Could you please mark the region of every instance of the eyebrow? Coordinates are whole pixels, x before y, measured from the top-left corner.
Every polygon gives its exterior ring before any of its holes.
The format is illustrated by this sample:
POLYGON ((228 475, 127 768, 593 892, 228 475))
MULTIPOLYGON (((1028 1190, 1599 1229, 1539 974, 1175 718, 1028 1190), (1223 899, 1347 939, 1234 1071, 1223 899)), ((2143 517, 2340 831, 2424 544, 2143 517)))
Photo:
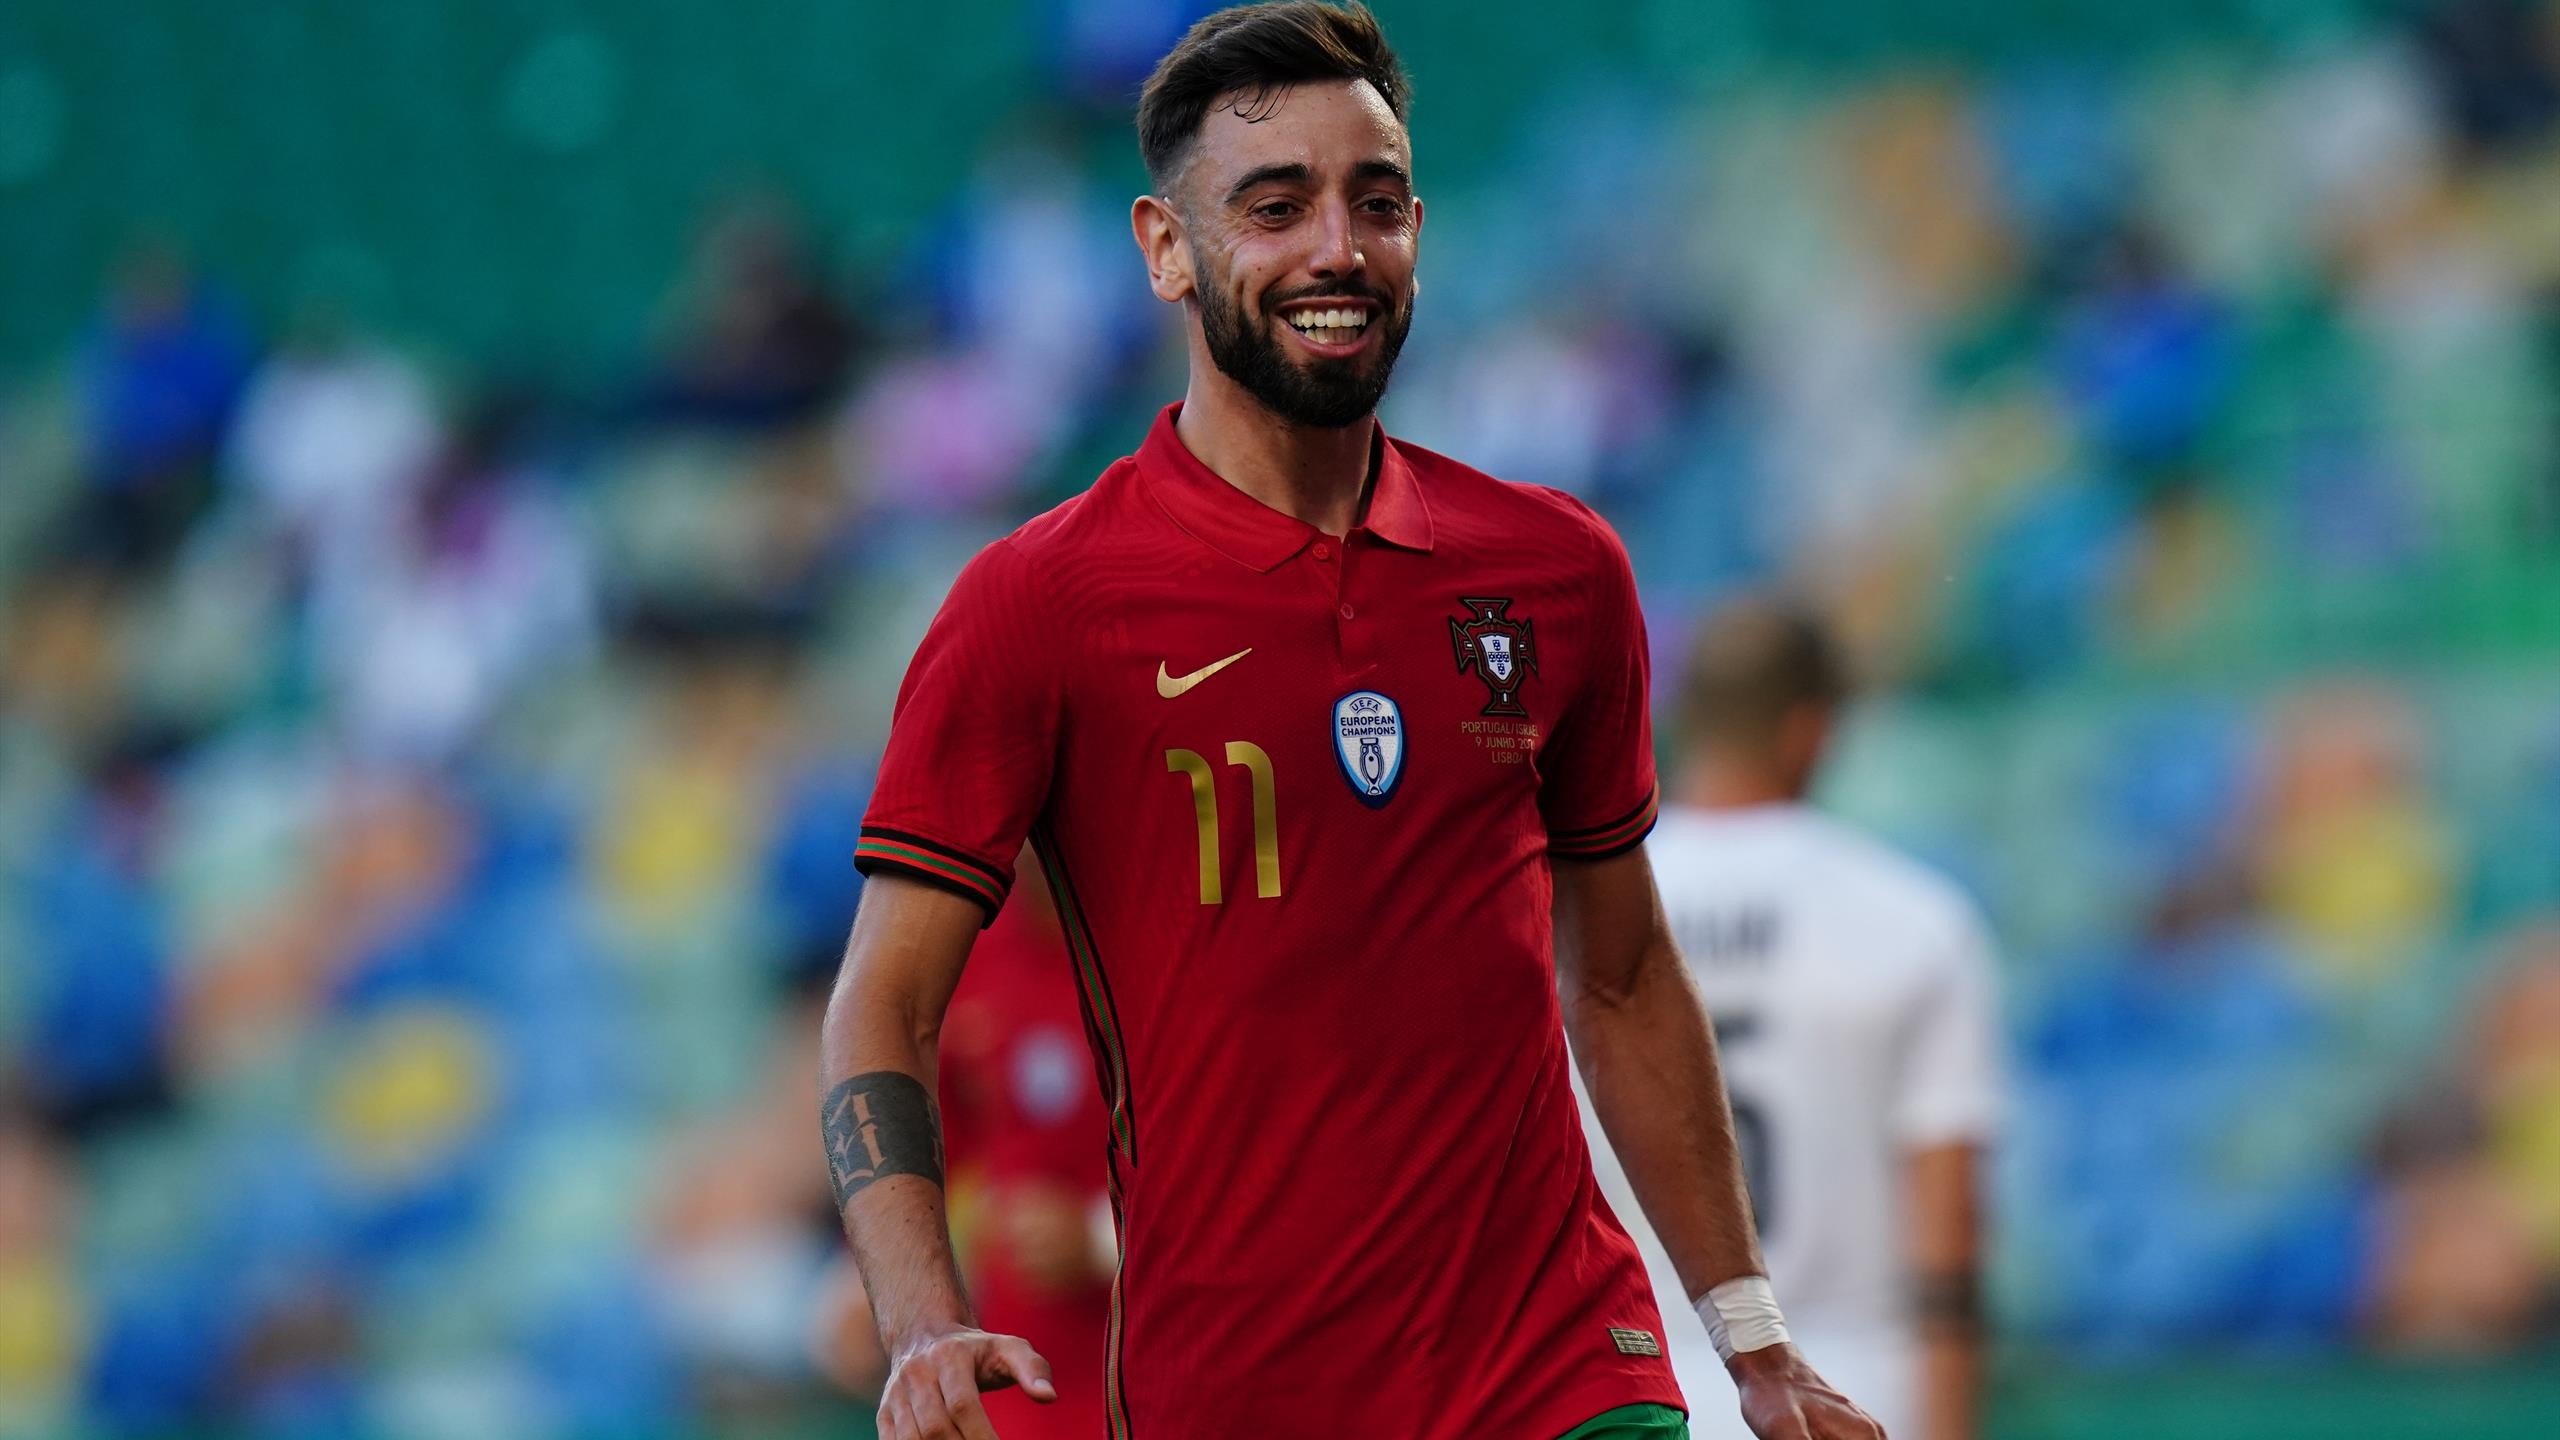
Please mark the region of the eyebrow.
POLYGON ((1392 162, 1381 160, 1363 161, 1355 167, 1353 173, 1355 179, 1385 179, 1394 181, 1410 192, 1412 179, 1404 168, 1392 162))
MULTIPOLYGON (((1233 205, 1258 186, 1273 182, 1310 183, 1314 174, 1306 164, 1293 162, 1264 165, 1249 171, 1232 186, 1226 197, 1226 203, 1233 205)), ((1353 170, 1353 178, 1360 180, 1392 180, 1410 192, 1411 178, 1403 167, 1386 160, 1369 160, 1358 163, 1353 170)))
POLYGON ((1312 180, 1312 170, 1302 163, 1278 163, 1261 166, 1247 172, 1231 188, 1226 197, 1227 204, 1235 203, 1253 189, 1267 183, 1283 181, 1305 183, 1312 180))

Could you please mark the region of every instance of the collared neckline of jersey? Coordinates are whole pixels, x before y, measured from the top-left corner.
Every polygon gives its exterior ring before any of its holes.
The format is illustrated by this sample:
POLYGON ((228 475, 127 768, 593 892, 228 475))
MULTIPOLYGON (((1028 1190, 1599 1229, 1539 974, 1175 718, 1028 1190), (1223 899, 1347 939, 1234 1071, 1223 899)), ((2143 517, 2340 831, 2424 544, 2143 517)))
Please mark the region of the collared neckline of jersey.
MULTIPOLYGON (((1188 534, 1249 568, 1267 574, 1325 534, 1315 526, 1263 504, 1214 472, 1189 451, 1175 427, 1181 404, 1178 400, 1162 409, 1137 455, 1139 473, 1160 507, 1188 534)), ((1428 507, 1413 466, 1373 420, 1375 481, 1364 518, 1353 528, 1399 548, 1427 553, 1432 549, 1433 529, 1428 507)))

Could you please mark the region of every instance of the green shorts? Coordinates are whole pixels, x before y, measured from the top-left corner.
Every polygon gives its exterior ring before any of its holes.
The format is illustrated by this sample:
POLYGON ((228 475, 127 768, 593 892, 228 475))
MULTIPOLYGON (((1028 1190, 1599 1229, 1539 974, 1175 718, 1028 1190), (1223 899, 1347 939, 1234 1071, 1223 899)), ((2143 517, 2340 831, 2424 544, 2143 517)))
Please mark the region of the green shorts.
POLYGON ((1639 1404, 1610 1410, 1574 1428, 1558 1440, 1688 1440, 1689 1431, 1682 1411, 1655 1404, 1639 1404))

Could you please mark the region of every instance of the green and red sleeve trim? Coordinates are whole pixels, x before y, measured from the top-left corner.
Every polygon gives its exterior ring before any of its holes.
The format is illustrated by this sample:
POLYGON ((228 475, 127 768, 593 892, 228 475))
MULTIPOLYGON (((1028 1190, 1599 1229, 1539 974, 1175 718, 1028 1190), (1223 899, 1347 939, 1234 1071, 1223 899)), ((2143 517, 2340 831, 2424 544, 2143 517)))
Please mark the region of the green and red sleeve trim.
POLYGON ((1575 830, 1551 832, 1549 847, 1551 856, 1580 860, 1599 860, 1611 858, 1629 851, 1644 840, 1658 819, 1658 787, 1633 811, 1605 824, 1575 830))
POLYGON ((1006 899, 1012 880, 1010 869, 1000 869, 958 849, 907 831, 869 825, 862 826, 855 851, 855 868, 866 876, 889 872, 951 891, 985 905, 990 924, 1006 899))

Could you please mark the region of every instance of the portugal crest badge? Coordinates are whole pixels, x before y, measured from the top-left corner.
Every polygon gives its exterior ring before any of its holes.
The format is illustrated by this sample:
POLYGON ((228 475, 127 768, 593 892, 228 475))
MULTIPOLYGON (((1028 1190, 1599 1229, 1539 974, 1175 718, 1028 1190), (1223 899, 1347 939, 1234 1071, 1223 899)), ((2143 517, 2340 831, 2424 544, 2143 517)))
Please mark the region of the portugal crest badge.
POLYGON ((1468 618, 1448 620, 1459 673, 1464 674, 1472 667, 1492 693, 1481 714, 1492 716, 1525 716, 1529 713, 1516 699, 1524 679, 1538 670, 1531 621, 1508 617, 1509 598, 1464 597, 1460 602, 1469 612, 1468 618))
POLYGON ((1383 806, 1392 796, 1401 777, 1405 736, 1397 702, 1375 691, 1362 690, 1342 696, 1333 707, 1334 741, 1344 777, 1362 803, 1374 809, 1383 806))

